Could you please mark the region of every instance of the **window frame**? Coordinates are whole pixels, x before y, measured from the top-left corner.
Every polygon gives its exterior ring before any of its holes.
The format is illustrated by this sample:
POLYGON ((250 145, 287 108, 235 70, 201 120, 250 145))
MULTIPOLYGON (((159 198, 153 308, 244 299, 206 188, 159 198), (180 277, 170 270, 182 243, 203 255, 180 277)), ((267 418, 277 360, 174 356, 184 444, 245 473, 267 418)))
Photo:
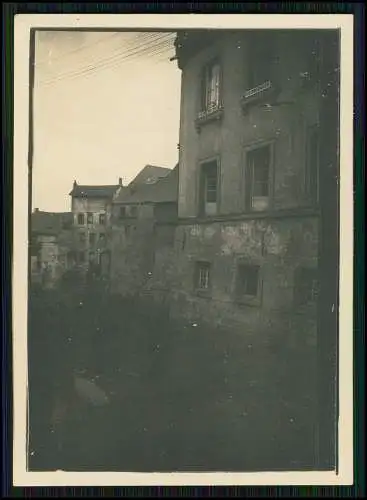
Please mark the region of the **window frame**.
POLYGON ((272 210, 274 205, 274 197, 275 151, 276 139, 270 139, 263 141, 258 141, 249 145, 244 147, 243 164, 244 165, 243 172, 243 188, 242 192, 244 193, 243 201, 242 205, 245 212, 254 213, 260 213, 272 210), (249 159, 249 155, 255 151, 263 148, 269 148, 268 197, 267 195, 268 200, 267 207, 263 209, 257 209, 253 207, 253 175, 250 171, 249 159))
POLYGON ((94 213, 92 212, 87 212, 87 225, 93 225, 94 223, 94 213))
POLYGON ((120 205, 119 207, 119 211, 118 218, 121 220, 126 219, 127 215, 127 209, 126 205, 120 205))
POLYGON ((194 280, 194 288, 198 294, 210 295, 212 290, 212 272, 213 266, 211 261, 205 260, 199 260, 195 261, 194 280), (200 280, 201 270, 204 269, 205 267, 208 273, 207 280, 207 284, 208 286, 204 288, 200 286, 200 280))
POLYGON ((207 61, 203 66, 200 75, 200 83, 199 106, 199 112, 208 114, 216 112, 222 108, 223 80, 222 60, 217 56, 207 61), (212 70, 216 66, 218 66, 218 96, 217 101, 215 106, 210 106, 208 98, 210 85, 210 80, 208 77, 208 72, 212 70))
POLYGON ((262 263, 257 260, 252 260, 245 257, 237 257, 235 266, 234 289, 234 294, 236 302, 240 304, 255 306, 259 306, 262 304, 263 294, 263 274, 262 263), (257 276, 257 287, 256 294, 252 295, 241 293, 240 288, 240 269, 246 267, 250 268, 256 266, 258 275, 257 276))
POLYGON ((199 217, 206 218, 215 217, 219 215, 220 210, 220 206, 221 180, 221 164, 219 156, 214 156, 200 160, 198 165, 197 186, 197 213, 199 217), (206 193, 207 195, 206 182, 207 177, 204 173, 204 168, 212 163, 216 163, 216 202, 208 202, 215 204, 216 209, 214 214, 207 214, 205 208, 207 203, 206 193))
POLYGON ((103 212, 99 214, 99 225, 105 226, 106 224, 106 218, 107 220, 106 214, 107 213, 103 212))

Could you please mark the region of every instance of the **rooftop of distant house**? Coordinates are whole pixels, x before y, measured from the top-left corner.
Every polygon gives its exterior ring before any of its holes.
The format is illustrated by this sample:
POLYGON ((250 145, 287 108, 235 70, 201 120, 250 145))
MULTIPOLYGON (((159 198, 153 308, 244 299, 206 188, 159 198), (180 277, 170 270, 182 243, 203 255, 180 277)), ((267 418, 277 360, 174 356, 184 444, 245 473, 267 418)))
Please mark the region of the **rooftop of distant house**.
POLYGON ((71 226, 72 222, 72 212, 51 212, 41 211, 37 207, 31 215, 31 232, 34 233, 46 235, 57 235, 63 230, 67 229, 71 226))
POLYGON ((123 187, 121 178, 119 178, 119 183, 115 185, 79 185, 75 180, 73 184, 73 188, 70 192, 69 195, 73 197, 86 198, 97 198, 112 199, 118 190, 123 187))
POLYGON ((172 169, 148 165, 147 164, 131 182, 127 187, 121 190, 115 201, 122 204, 147 203, 165 203, 177 201, 178 179, 178 164, 172 169))

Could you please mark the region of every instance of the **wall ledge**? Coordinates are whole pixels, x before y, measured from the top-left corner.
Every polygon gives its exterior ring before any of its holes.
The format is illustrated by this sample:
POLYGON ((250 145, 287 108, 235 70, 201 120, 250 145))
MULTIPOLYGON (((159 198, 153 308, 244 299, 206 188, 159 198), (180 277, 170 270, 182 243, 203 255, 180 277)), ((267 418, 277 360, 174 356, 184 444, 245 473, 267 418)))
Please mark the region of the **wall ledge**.
POLYGON ((314 217, 320 217, 320 210, 317 208, 295 208, 293 209, 286 209, 247 213, 218 215, 213 217, 208 217, 204 218, 200 217, 186 217, 178 218, 177 225, 210 224, 221 222, 232 222, 246 220, 268 219, 272 219, 314 217))

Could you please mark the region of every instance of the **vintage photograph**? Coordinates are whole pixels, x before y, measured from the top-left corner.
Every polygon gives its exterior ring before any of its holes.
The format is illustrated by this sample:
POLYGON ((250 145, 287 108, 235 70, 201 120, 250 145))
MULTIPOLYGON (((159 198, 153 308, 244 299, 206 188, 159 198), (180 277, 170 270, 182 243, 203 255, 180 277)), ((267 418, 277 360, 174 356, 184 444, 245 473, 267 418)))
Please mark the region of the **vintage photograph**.
POLYGON ((28 299, 28 408, 27 471, 210 472, 335 471, 338 467, 338 387, 340 74, 341 41, 339 29, 282 29, 118 29, 37 28, 30 33, 30 147, 28 299))

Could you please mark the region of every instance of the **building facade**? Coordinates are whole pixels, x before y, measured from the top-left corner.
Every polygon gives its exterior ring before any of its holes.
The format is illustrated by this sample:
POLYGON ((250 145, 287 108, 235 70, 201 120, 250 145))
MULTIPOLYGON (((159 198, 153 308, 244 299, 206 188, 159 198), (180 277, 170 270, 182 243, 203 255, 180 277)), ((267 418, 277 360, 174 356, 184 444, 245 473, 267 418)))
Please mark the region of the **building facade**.
POLYGON ((170 285, 173 314, 190 320, 230 325, 250 334, 279 331, 283 336, 297 328, 304 332, 297 338, 313 345, 316 341, 316 308, 318 288, 319 188, 319 135, 321 90, 319 85, 320 59, 319 45, 314 33, 278 31, 246 31, 241 32, 201 33, 179 33, 176 42, 176 55, 182 74, 179 157, 178 220, 176 232, 173 273, 166 277, 170 285))
POLYGON ((73 222, 73 241, 70 255, 70 259, 73 263, 75 269, 79 269, 83 273, 90 271, 97 275, 102 275, 109 276, 110 256, 107 240, 109 236, 112 203, 115 198, 123 187, 121 178, 117 185, 106 185, 100 186, 88 185, 79 185, 74 181, 73 189, 70 193, 71 199, 71 207, 73 222))
POLYGON ((72 213, 54 213, 46 212, 35 209, 31 216, 30 266, 31 265, 30 273, 31 283, 40 285, 45 288, 54 288, 71 265, 69 258, 69 252, 71 247, 72 237, 72 213))
POLYGON ((174 239, 177 214, 178 166, 172 169, 147 165, 126 188, 122 189, 114 201, 112 210, 110 247, 111 251, 111 287, 114 292, 124 295, 137 295, 141 296, 150 291, 154 281, 156 264, 155 258, 157 246, 164 245, 164 241, 169 241, 173 243, 174 239))

